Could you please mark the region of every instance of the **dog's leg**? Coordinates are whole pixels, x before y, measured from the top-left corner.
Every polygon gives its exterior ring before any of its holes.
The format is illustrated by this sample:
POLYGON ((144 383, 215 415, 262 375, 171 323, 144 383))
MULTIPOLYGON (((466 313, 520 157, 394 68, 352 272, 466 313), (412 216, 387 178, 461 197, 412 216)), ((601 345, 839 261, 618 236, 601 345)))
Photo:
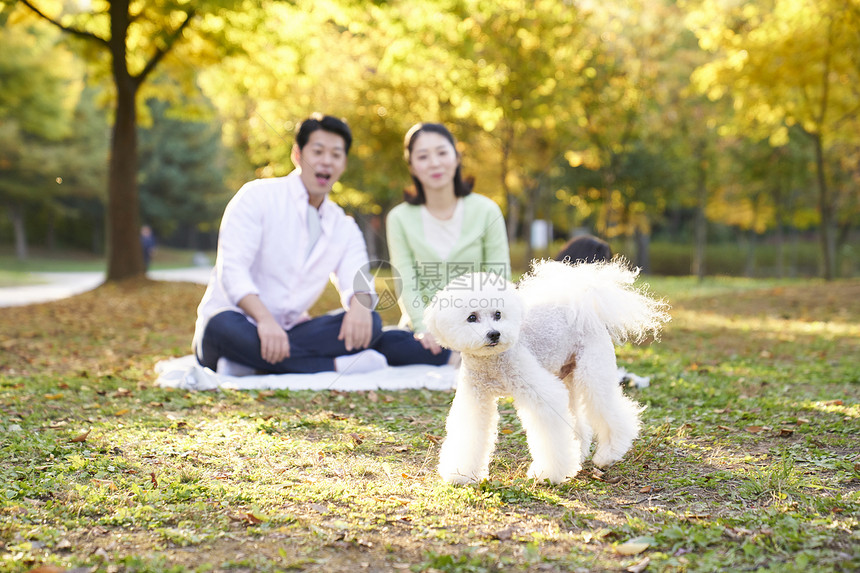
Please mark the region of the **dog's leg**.
POLYGON ((605 467, 621 459, 631 447, 633 441, 638 435, 640 427, 639 416, 641 409, 637 404, 625 396, 617 380, 617 369, 614 345, 607 334, 606 337, 594 337, 591 342, 583 347, 577 357, 577 364, 573 373, 574 383, 574 391, 577 395, 577 400, 581 400, 587 417, 597 436, 597 447, 593 457, 594 464, 599 467, 605 467))
POLYGON ((579 441, 581 449, 581 455, 583 460, 587 458, 589 454, 594 435, 589 419, 589 415, 581 392, 576 391, 573 374, 570 374, 563 380, 569 393, 569 406, 575 422, 575 434, 579 441))
POLYGON ((577 474, 581 468, 581 447, 575 431, 575 422, 569 406, 569 393, 561 380, 540 367, 535 362, 534 369, 528 370, 530 378, 514 390, 514 404, 526 434, 530 452, 533 460, 528 473, 529 477, 541 480, 548 479, 554 483, 560 483, 577 474))
POLYGON ((488 467, 496 441, 499 415, 495 397, 477 389, 467 376, 462 375, 446 421, 446 436, 440 451, 439 473, 444 480, 451 483, 460 484, 479 482, 488 476, 488 467))

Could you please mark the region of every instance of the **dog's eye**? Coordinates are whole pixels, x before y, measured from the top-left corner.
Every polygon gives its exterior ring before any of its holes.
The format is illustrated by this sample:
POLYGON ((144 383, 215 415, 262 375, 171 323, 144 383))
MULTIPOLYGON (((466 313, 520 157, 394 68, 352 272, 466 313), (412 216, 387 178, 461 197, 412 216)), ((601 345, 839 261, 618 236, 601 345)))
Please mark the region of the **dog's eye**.
POLYGON ((501 319, 501 312, 499 311, 495 311, 494 316, 494 320, 498 321, 499 320, 501 319))
POLYGON ((467 322, 472 323, 474 323, 478 321, 478 318, 476 313, 471 313, 467 318, 467 322))

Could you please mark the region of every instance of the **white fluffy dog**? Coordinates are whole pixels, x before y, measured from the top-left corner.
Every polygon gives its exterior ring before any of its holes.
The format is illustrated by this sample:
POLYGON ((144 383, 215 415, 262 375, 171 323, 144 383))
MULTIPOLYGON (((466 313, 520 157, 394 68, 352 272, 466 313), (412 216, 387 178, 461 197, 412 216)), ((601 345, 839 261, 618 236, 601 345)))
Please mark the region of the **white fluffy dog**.
POLYGON ((629 340, 639 341, 649 334, 657 335, 663 323, 669 320, 666 304, 633 287, 639 270, 630 270, 621 258, 612 262, 571 265, 553 261, 536 261, 517 287, 496 275, 476 272, 455 279, 435 296, 425 313, 425 325, 442 345, 460 352, 462 359, 456 392, 446 423, 446 437, 440 451, 439 473, 445 480, 456 484, 485 480, 497 435, 498 397, 511 396, 526 434, 532 461, 528 477, 559 483, 578 473, 596 432, 597 446, 592 462, 601 468, 620 460, 638 436, 640 407, 624 395, 618 381, 614 344, 629 340))

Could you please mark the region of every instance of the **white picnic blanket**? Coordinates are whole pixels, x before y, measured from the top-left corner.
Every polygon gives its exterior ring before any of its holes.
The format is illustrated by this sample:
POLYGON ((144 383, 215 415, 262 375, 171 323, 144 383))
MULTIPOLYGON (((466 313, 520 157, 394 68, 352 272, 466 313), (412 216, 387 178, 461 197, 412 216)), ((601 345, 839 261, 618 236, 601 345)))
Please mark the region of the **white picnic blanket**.
POLYGON ((456 369, 451 366, 438 366, 416 365, 387 368, 371 372, 358 374, 342 374, 334 372, 323 372, 312 374, 279 374, 253 375, 238 377, 219 374, 212 370, 201 366, 193 355, 159 361, 155 366, 155 372, 159 375, 157 385, 195 391, 203 391, 221 388, 240 390, 328 390, 351 391, 418 389, 441 390, 450 390, 455 387, 456 369))

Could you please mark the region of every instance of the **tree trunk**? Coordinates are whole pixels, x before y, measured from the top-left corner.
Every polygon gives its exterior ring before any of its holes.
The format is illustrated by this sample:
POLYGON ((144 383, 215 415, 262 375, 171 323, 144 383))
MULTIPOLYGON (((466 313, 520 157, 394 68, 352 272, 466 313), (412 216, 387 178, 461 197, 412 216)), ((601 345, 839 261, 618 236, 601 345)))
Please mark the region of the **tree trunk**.
POLYGON ((775 238, 776 248, 776 273, 778 278, 785 278, 785 265, 784 261, 785 253, 784 245, 785 241, 783 225, 781 222, 777 222, 775 238))
POLYGON ((650 234, 638 226, 636 227, 635 234, 635 238, 637 258, 637 265, 641 270, 643 274, 651 274, 650 257, 650 234))
POLYGON ((782 191, 782 184, 780 181, 777 185, 774 191, 774 202, 776 210, 775 215, 776 223, 775 227, 776 267, 776 273, 778 278, 784 278, 785 274, 784 253, 784 226, 783 222, 785 218, 784 213, 784 194, 782 191))
POLYGON ((55 252, 57 248, 56 233, 56 218, 53 210, 49 210, 47 217, 46 242, 47 249, 51 252, 55 252))
POLYGON ((14 232, 15 250, 17 260, 24 261, 28 259, 28 249, 24 216, 24 208, 19 204, 9 205, 9 213, 14 232))
POLYGON ((818 208, 821 220, 820 238, 822 251, 821 271, 824 279, 831 282, 835 276, 835 234, 833 226, 833 206, 826 180, 824 156, 822 139, 820 134, 810 134, 814 143, 816 163, 816 177, 818 189, 818 208))
POLYGON ((126 55, 126 39, 129 22, 128 1, 111 3, 111 35, 110 46, 113 76, 116 89, 116 110, 112 136, 108 183, 107 236, 108 259, 107 282, 146 276, 140 239, 139 201, 137 183, 136 96, 138 88, 137 81, 128 73, 126 55))
POLYGON ((696 198, 696 208, 694 224, 694 254, 692 263, 691 274, 695 275, 700 282, 704 280, 706 271, 705 264, 705 253, 707 237, 707 220, 705 214, 705 210, 707 202, 707 174, 704 156, 704 146, 701 142, 697 147, 697 175, 696 198))
POLYGON ((509 186, 508 181, 510 155, 512 144, 512 135, 508 135, 506 131, 502 145, 502 155, 500 175, 502 188, 505 196, 507 211, 506 216, 507 232, 509 244, 513 244, 516 238, 516 232, 518 221, 517 213, 518 207, 516 198, 509 186))
POLYGON ((749 229, 747 236, 748 236, 747 240, 744 272, 744 276, 748 278, 754 278, 755 275, 756 261, 757 233, 753 229, 749 229))
POLYGON ((539 188, 526 193, 526 203, 524 209, 523 222, 524 232, 526 236, 526 242, 525 261, 527 266, 530 266, 531 261, 534 257, 534 247, 533 242, 532 229, 535 218, 536 203, 538 202, 539 188))

